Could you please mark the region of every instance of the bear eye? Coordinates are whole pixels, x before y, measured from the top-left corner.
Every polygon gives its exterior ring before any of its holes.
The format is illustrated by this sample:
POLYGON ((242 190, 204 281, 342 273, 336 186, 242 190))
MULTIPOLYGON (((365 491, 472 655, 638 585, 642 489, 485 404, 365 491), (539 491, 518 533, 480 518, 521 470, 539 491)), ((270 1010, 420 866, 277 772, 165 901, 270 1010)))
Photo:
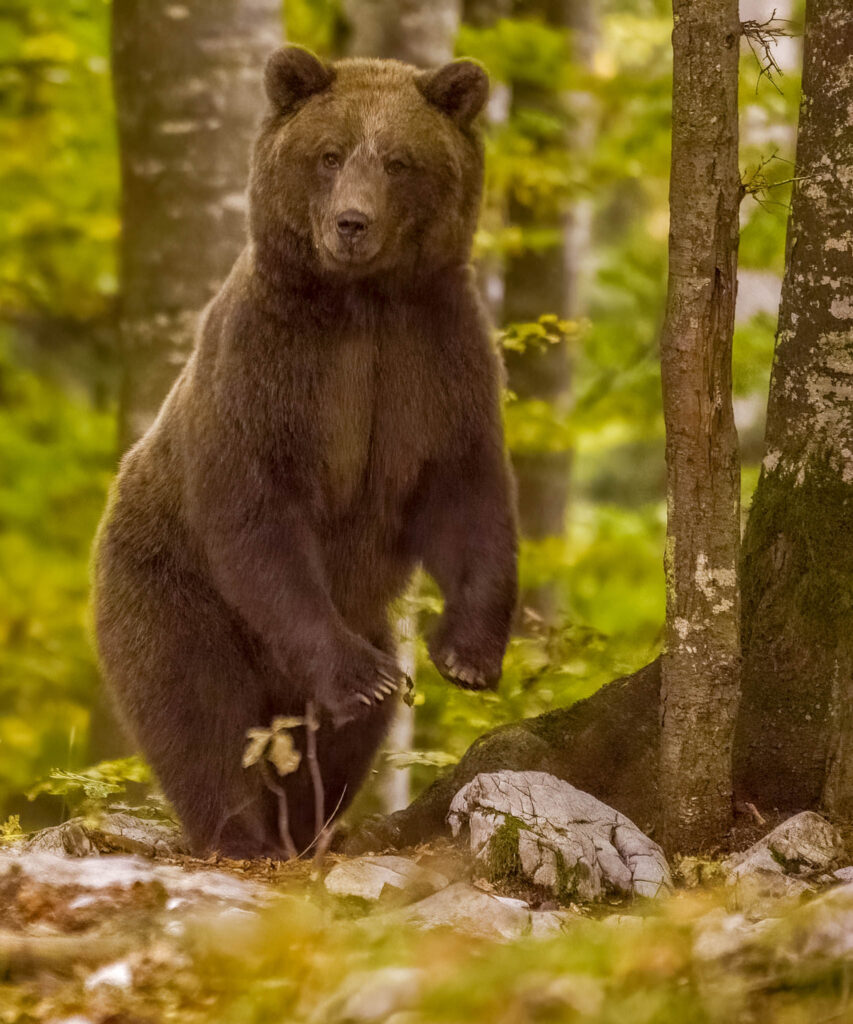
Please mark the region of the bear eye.
POLYGON ((337 153, 331 152, 325 152, 322 157, 322 162, 325 167, 331 169, 337 169, 340 165, 340 159, 337 153))
POLYGON ((396 175, 403 172, 407 169, 407 165, 403 160, 397 159, 389 161, 386 165, 386 172, 390 175, 396 175))

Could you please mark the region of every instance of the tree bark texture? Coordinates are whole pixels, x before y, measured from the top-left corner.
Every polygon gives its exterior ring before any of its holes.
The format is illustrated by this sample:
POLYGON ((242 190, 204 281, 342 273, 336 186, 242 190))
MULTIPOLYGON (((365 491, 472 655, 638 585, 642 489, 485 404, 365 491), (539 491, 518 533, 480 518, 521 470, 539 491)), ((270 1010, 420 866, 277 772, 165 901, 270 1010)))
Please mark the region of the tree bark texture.
POLYGON ((343 0, 349 38, 346 47, 348 56, 361 57, 395 58, 422 67, 437 66, 451 59, 460 16, 460 0, 343 0))
MULTIPOLYGON (((579 203, 553 208, 513 195, 508 202, 508 222, 525 230, 556 229, 555 244, 544 248, 528 248, 506 260, 502 316, 506 323, 534 321, 543 313, 575 318, 580 314, 577 290, 579 270, 588 246, 588 210, 579 203)), ((523 538, 537 541, 565 534, 570 487, 571 451, 513 452, 513 464, 518 484, 519 524, 523 538)), ((510 390, 522 400, 542 400, 567 414, 571 397, 571 360, 566 344, 505 354, 510 390)), ((513 16, 537 18, 556 30, 573 31, 570 49, 575 60, 589 65, 592 57, 593 22, 591 2, 583 0, 570 4, 560 0, 515 0, 513 16)), ((512 112, 527 110, 565 117, 570 98, 527 82, 512 82, 512 112)), ((546 621, 554 621, 557 610, 552 586, 526 590, 521 596, 521 608, 529 608, 546 621)), ((573 104, 577 122, 566 134, 567 160, 571 151, 589 142, 581 104, 573 104)))
POLYGON ((114 0, 112 59, 122 181, 121 295, 120 330, 124 352, 119 434, 122 450, 147 430, 191 348, 197 315, 221 284, 244 243, 245 190, 251 141, 264 104, 260 82, 265 58, 281 41, 281 0, 114 0))
POLYGON ((763 465, 743 544, 743 690, 735 762, 739 793, 764 808, 795 809, 820 805, 839 817, 853 818, 853 58, 853 10, 847 0, 809 0, 806 6, 803 78, 792 210, 788 228, 787 255, 768 408, 763 465))
POLYGON ((674 0, 674 52, 668 297, 661 347, 668 486, 666 648, 662 665, 660 782, 664 822, 663 837, 667 849, 693 853, 720 841, 731 822, 731 752, 739 684, 739 600, 736 569, 739 543, 739 463, 731 397, 731 351, 735 304, 740 184, 737 160, 738 123, 737 86, 740 27, 737 0, 674 0))

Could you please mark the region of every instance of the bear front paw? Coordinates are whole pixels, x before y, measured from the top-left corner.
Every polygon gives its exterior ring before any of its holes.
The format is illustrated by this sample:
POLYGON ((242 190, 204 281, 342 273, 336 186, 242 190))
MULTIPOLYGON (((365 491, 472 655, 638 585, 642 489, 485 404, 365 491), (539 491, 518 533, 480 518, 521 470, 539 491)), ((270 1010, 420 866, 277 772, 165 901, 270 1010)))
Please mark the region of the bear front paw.
POLYGON ((405 682, 405 675, 392 657, 378 650, 365 641, 360 641, 339 656, 337 665, 328 684, 320 695, 320 703, 330 715, 334 725, 338 727, 361 717, 380 706, 385 700, 401 690, 405 682))
POLYGON ((485 652, 476 645, 461 638, 444 637, 438 636, 430 645, 430 655, 437 669, 444 678, 461 688, 474 691, 495 690, 501 675, 502 653, 485 652))

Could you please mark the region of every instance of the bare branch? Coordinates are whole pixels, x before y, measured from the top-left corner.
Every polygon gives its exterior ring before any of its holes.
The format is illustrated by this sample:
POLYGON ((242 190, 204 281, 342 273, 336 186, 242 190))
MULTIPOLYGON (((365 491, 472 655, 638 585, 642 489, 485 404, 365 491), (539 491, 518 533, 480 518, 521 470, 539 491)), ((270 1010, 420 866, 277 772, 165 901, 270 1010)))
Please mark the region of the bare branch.
POLYGON ((315 835, 319 835, 323 830, 325 821, 324 800, 324 792, 317 751, 317 740, 316 735, 319 725, 313 700, 306 703, 306 755, 314 792, 315 826, 315 835))
POLYGON ((793 176, 774 181, 769 179, 766 173, 766 168, 775 161, 790 164, 790 161, 780 157, 774 152, 770 156, 761 158, 753 172, 748 172, 742 179, 742 191, 744 195, 750 195, 764 209, 774 207, 789 209, 789 204, 768 200, 767 193, 772 189, 805 180, 805 176, 793 176))
POLYGON ((289 818, 286 791, 273 778, 267 760, 262 758, 257 763, 265 784, 278 798, 278 826, 279 836, 284 846, 288 859, 297 859, 299 855, 289 829, 289 818))
POLYGON ((791 33, 781 26, 789 24, 788 20, 777 18, 775 8, 769 19, 763 22, 752 20, 741 22, 741 30, 755 58, 760 70, 756 85, 756 94, 762 77, 766 78, 781 95, 782 91, 775 78, 775 74, 783 78, 784 74, 776 59, 774 51, 776 41, 781 37, 788 37, 791 33))

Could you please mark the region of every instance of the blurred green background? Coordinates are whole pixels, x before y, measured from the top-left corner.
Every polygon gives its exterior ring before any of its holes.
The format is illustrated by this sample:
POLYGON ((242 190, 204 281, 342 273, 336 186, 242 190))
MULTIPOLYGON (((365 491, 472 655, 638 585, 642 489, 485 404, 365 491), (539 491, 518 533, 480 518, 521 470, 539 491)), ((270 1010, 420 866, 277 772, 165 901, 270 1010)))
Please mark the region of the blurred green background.
MULTIPOLYGON (((528 206, 576 210, 587 228, 579 263, 575 322, 557 342, 569 346, 571 381, 569 399, 555 406, 507 395, 506 431, 514 453, 564 452, 570 469, 564 535, 523 544, 522 581, 526 589, 549 585, 556 610, 551 622, 531 623, 511 645, 500 695, 480 697, 447 688, 419 652, 413 785, 429 781, 438 763, 458 757, 475 737, 493 725, 572 702, 651 659, 660 647, 664 612, 662 553, 665 522, 663 440, 657 344, 666 284, 671 10, 662 0, 606 0, 596 5, 590 55, 574 62, 565 32, 533 19, 503 18, 483 28, 462 22, 455 49, 484 61, 496 83, 523 83, 556 97, 553 113, 515 108, 488 128, 488 195, 476 255, 485 269, 554 240, 496 215, 520 196, 528 206)), ((0 8, 0 642, 0 816, 19 812, 25 825, 57 820, 65 805, 49 795, 28 803, 24 794, 53 769, 77 770, 103 756, 89 740, 98 673, 88 634, 88 561, 90 545, 117 457, 116 422, 121 353, 116 328, 119 173, 110 77, 108 0, 7 0, 0 8)), ((743 200, 739 313, 734 347, 736 412, 743 450, 745 507, 757 475, 787 217, 785 188, 768 187, 743 200)), ((742 166, 745 181, 758 172, 769 183, 790 177, 798 94, 796 42, 776 88, 747 49, 743 56, 741 92, 742 166)), ((339 13, 333 1, 287 0, 287 38, 332 55, 339 13)), ((505 345, 549 327, 505 331, 505 345)), ((429 610, 435 600, 425 583, 416 604, 429 610)))

